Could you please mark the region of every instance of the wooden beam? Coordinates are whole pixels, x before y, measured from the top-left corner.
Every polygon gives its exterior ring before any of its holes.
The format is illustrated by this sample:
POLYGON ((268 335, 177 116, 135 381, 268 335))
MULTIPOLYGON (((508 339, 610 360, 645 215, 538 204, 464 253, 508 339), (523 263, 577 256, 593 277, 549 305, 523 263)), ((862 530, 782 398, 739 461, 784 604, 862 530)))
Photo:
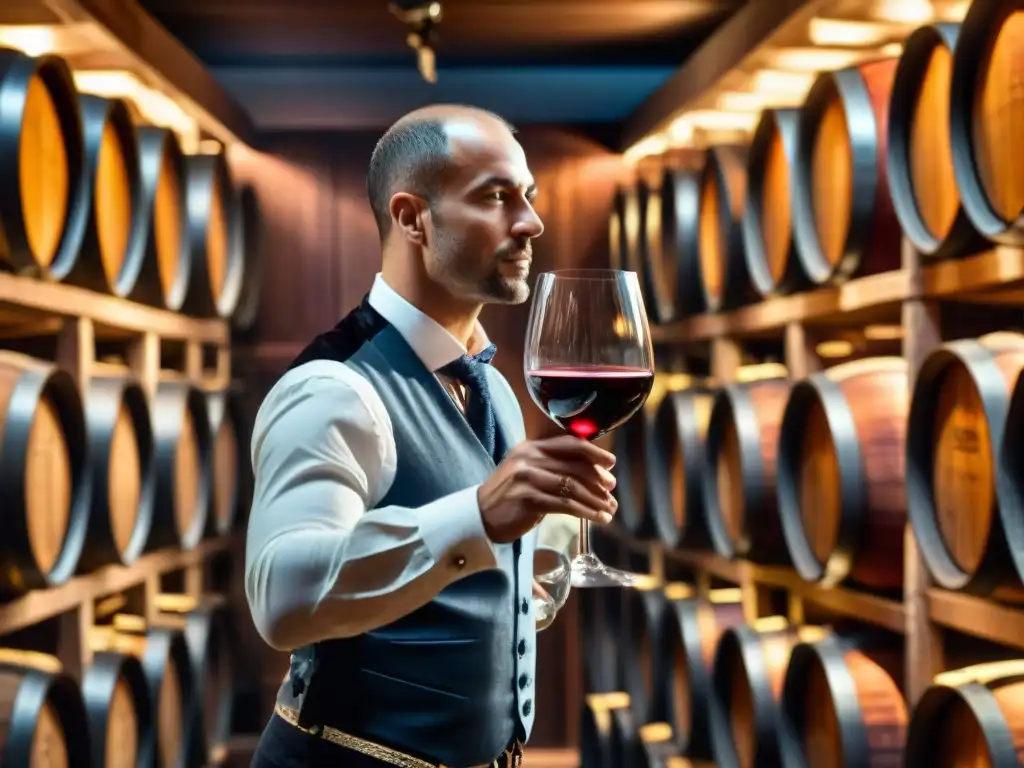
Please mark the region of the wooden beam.
POLYGON ((823 4, 823 0, 755 0, 742 7, 698 48, 685 62, 674 75, 640 105, 627 120, 622 133, 621 149, 625 150, 652 132, 666 127, 673 114, 692 100, 703 95, 721 78, 736 66, 785 23, 791 21, 798 14, 811 18, 816 10, 823 4))
POLYGON ((118 64, 166 85, 180 104, 196 118, 204 132, 226 143, 239 141, 254 147, 256 134, 249 116, 214 78, 198 58, 175 38, 136 2, 123 0, 39 0, 40 4, 51 10, 65 23, 93 22, 110 36, 115 50, 104 52, 97 58, 105 64, 118 64))

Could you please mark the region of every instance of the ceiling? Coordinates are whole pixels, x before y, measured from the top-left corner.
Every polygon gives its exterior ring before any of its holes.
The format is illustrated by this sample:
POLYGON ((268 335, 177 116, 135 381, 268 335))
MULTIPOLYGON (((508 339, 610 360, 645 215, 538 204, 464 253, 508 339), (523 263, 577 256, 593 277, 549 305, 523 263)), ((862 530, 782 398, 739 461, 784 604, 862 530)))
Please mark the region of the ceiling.
POLYGON ((388 10, 388 0, 138 0, 143 7, 198 56, 250 114, 259 130, 382 128, 410 109, 436 100, 469 103, 497 111, 513 122, 618 126, 681 66, 706 38, 747 0, 442 0, 443 14, 436 48, 438 83, 426 83, 417 70, 415 53, 406 45, 407 26, 388 10))

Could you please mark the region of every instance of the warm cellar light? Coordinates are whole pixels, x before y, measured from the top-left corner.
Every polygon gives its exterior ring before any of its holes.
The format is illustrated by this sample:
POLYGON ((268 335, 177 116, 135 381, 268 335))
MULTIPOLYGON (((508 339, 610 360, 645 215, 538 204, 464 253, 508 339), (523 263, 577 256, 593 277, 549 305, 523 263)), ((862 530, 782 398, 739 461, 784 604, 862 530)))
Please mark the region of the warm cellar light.
POLYGON ((825 18, 813 18, 809 25, 809 39, 815 46, 856 46, 871 47, 883 44, 902 32, 906 25, 896 25, 880 22, 860 21, 825 18))

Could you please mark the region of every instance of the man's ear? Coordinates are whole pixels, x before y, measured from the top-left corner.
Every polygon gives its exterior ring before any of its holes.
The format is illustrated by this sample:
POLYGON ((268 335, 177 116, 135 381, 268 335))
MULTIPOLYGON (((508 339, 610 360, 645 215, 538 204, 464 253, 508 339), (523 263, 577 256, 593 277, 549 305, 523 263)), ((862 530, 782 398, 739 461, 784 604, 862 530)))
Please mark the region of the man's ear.
POLYGON ((427 208, 425 201, 420 197, 404 192, 399 192, 392 196, 389 206, 389 211, 397 229, 401 236, 418 245, 425 245, 425 219, 427 208))

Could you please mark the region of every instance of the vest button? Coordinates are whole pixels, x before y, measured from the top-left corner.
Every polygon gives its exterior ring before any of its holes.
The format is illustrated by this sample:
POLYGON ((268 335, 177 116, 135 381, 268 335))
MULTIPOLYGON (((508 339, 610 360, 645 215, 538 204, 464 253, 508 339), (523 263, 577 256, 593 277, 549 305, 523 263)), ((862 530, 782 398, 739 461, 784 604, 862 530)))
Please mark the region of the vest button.
POLYGON ((523 615, 527 615, 529 611, 529 603, 527 599, 523 598, 521 605, 521 612, 523 615))
POLYGON ((524 716, 529 716, 532 710, 532 701, 528 699, 523 705, 522 710, 524 716))
POLYGON ((529 682, 529 678, 526 673, 522 673, 518 678, 518 682, 520 689, 525 689, 529 682))
POLYGON ((520 657, 524 656, 526 652, 526 643, 524 639, 521 639, 518 644, 517 650, 520 657))
POLYGON ((457 556, 453 556, 451 561, 453 566, 458 569, 464 568, 466 564, 466 557, 459 555, 455 555, 457 556))

